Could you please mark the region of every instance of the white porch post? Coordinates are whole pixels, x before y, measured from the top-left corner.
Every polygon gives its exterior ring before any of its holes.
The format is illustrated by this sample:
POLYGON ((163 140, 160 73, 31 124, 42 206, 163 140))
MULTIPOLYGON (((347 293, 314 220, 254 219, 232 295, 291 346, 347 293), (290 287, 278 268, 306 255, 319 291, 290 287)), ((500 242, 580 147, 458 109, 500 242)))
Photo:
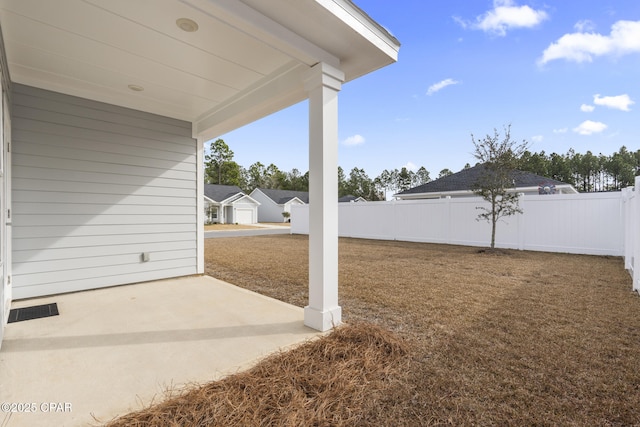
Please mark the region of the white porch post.
POLYGON ((328 330, 341 323, 341 308, 338 304, 338 201, 337 164, 338 150, 338 92, 344 79, 344 74, 339 70, 324 63, 318 63, 308 71, 305 80, 305 89, 309 96, 309 257, 309 303, 304 310, 304 324, 320 331, 328 330))
POLYGON ((204 274, 205 270, 204 255, 204 228, 205 218, 204 185, 204 141, 202 137, 193 136, 196 138, 196 191, 196 228, 197 232, 196 236, 197 244, 197 258, 196 265, 198 274, 204 274))

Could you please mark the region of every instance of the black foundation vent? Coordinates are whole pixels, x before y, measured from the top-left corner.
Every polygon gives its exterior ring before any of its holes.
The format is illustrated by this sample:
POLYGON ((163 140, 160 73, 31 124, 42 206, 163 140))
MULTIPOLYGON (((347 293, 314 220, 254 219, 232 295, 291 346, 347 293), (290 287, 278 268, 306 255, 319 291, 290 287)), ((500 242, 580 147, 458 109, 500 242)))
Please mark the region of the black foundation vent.
POLYGON ((59 315, 57 303, 48 304, 28 307, 13 309, 10 310, 9 316, 8 323, 11 323, 29 320, 59 315))

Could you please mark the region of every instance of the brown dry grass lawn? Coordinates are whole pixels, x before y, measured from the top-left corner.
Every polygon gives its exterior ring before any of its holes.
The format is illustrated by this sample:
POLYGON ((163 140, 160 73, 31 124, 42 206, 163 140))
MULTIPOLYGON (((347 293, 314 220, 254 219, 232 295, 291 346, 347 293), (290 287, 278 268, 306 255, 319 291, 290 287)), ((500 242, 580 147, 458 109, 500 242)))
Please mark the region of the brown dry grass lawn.
MULTIPOLYGON (((383 382, 371 382, 358 397, 358 404, 346 398, 302 403, 301 408, 322 408, 335 418, 306 417, 301 423, 298 412, 289 412, 260 393, 252 406, 266 405, 281 417, 267 422, 242 421, 252 425, 463 425, 565 425, 588 426, 640 425, 640 297, 631 291, 631 281, 620 258, 512 251, 479 253, 477 248, 417 243, 340 239, 340 302, 346 323, 380 325, 407 344, 402 368, 388 370, 383 382)), ((307 303, 308 241, 306 236, 281 235, 206 240, 207 274, 301 307, 307 303)), ((280 368, 257 376, 267 382, 292 376, 291 370, 302 370, 311 353, 305 353, 307 358, 295 369, 284 355, 273 356, 280 368)), ((320 357, 320 364, 326 363, 330 372, 340 372, 339 378, 359 377, 354 373, 320 357)), ((247 388, 248 380, 234 376, 226 380, 247 388)), ((352 369, 362 362, 346 350, 342 358, 353 360, 352 369)), ((235 403, 227 392, 215 398, 235 403)), ((397 366, 397 362, 380 358, 382 365, 397 366)), ((319 371, 319 376, 330 376, 329 371, 319 371)))
MULTIPOLYGON (((411 401, 398 403, 406 406, 405 418, 396 424, 510 425, 640 425, 640 297, 631 291, 631 281, 620 258, 514 251, 496 254, 478 253, 478 248, 415 243, 340 239, 340 299, 345 321, 368 321, 387 326, 416 344, 412 359, 410 385, 415 394, 411 401)), ((237 239, 207 240, 207 245, 224 246, 224 251, 206 251, 207 274, 299 306, 307 304, 308 241, 305 236, 279 235, 237 239)))

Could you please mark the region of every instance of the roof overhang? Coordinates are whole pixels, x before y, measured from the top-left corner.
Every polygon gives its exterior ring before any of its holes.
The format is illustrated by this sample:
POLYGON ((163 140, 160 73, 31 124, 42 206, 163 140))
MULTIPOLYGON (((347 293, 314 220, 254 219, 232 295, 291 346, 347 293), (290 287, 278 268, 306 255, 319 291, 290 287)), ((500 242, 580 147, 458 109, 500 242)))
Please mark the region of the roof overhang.
POLYGON ((349 0, 0 0, 0 17, 11 77, 14 82, 188 121, 192 123, 194 136, 210 139, 306 99, 302 75, 320 61, 341 70, 349 81, 396 61, 399 48, 398 41, 349 0), (176 23, 182 17, 198 23, 196 32, 184 32, 176 23))

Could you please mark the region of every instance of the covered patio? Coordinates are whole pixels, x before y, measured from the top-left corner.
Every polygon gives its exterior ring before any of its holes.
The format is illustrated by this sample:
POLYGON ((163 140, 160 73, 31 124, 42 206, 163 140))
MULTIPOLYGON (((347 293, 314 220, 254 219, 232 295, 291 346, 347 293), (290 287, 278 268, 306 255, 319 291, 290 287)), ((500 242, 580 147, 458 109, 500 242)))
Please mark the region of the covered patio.
POLYGON ((295 345, 317 336, 318 332, 303 325, 303 309, 237 287, 207 276, 163 280, 14 302, 14 308, 53 303, 58 304, 59 315, 10 324, 6 331, 0 358, 0 402, 28 403, 35 409, 31 412, 11 412, 3 410, 0 414, 0 426, 94 425, 160 400, 164 391, 192 383, 202 383, 215 380, 249 366, 269 353, 295 345))
POLYGON ((212 380, 250 364, 265 354, 303 341, 341 322, 338 300, 337 158, 338 144, 338 93, 344 84, 396 61, 400 43, 350 0, 14 0, 0 0, 0 135, 0 401, 35 404, 36 413, 6 413, 10 425, 86 425, 95 416, 101 421, 144 405, 169 386, 212 380), (204 142, 302 101, 309 101, 310 207, 309 304, 302 310, 200 275, 204 274, 204 142), (57 302, 59 316, 7 324, 11 309, 57 302))
POLYGON ((23 299, 204 273, 204 201, 204 142, 299 102, 309 101, 310 241, 309 303, 304 312, 304 324, 324 332, 342 320, 338 302, 337 209, 338 93, 344 84, 396 61, 400 43, 350 0, 125 0, 0 0, 0 70, 4 127, 2 132, 0 246, 0 346, 12 301, 23 299))

